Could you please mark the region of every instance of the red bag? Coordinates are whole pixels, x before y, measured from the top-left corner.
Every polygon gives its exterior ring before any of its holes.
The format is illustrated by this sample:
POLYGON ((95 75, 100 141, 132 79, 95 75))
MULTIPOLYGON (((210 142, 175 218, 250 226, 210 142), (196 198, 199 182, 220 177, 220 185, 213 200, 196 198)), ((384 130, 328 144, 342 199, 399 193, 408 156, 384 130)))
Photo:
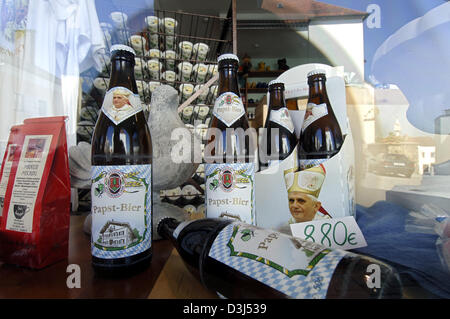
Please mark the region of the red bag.
POLYGON ((0 226, 2 218, 5 196, 10 173, 13 162, 14 157, 17 146, 17 140, 18 136, 17 132, 20 126, 13 126, 10 131, 10 135, 7 144, 3 159, 2 164, 0 171, 0 226))
POLYGON ((70 220, 70 182, 65 121, 66 116, 28 119, 17 130, 17 147, 12 165, 6 192, 2 219, 0 229, 0 257, 4 262, 39 269, 58 261, 67 258, 70 220))

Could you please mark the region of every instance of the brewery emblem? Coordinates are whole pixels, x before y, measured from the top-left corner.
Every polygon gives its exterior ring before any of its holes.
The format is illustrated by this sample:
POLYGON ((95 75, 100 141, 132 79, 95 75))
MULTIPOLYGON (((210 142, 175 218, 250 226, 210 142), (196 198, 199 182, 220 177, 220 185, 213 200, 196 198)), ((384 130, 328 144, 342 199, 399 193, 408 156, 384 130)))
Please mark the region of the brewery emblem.
POLYGON ((106 175, 105 182, 105 186, 106 192, 110 197, 115 198, 120 197, 122 194, 124 190, 124 185, 123 176, 121 172, 119 171, 111 171, 106 175))

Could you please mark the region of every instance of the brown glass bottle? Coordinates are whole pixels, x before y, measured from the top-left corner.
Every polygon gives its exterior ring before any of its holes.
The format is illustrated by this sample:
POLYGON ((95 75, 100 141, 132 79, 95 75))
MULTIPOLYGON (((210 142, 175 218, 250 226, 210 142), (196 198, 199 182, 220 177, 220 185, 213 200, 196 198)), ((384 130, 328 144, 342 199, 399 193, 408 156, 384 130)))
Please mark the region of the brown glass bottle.
POLYGON ((294 126, 285 101, 284 92, 285 88, 284 83, 276 81, 269 82, 269 103, 268 116, 265 123, 259 155, 260 165, 260 169, 262 170, 287 158, 294 150, 298 142, 294 130, 294 126))
POLYGON ((297 254, 303 254, 302 250, 306 248, 311 243, 283 234, 249 225, 238 224, 238 232, 227 232, 227 228, 237 226, 232 221, 220 219, 203 219, 180 223, 172 218, 164 218, 158 224, 158 233, 164 238, 171 240, 189 270, 199 280, 208 288, 227 298, 271 299, 280 298, 348 298, 353 299, 402 298, 402 286, 397 272, 389 265, 369 257, 341 251, 328 251, 325 247, 315 244, 315 249, 325 252, 325 257, 319 254, 314 259, 320 260, 305 273, 298 272, 292 276, 288 273, 286 268, 282 268, 271 260, 260 260, 255 257, 254 252, 235 251, 235 243, 237 238, 250 242, 256 233, 269 234, 268 238, 275 240, 282 237, 286 242, 292 241, 296 243, 288 249, 282 249, 287 260, 291 259, 297 254), (332 263, 324 259, 333 252, 341 255, 332 263), (377 269, 378 281, 371 279, 372 269, 377 269), (307 279, 310 275, 312 280, 312 288, 307 289, 307 279), (283 285, 297 288, 290 290, 283 289, 283 285), (318 267, 322 269, 318 272, 313 272, 318 267), (248 232, 241 232, 242 228, 248 232), (224 253, 217 255, 217 251, 224 253), (285 280, 291 281, 284 284, 285 280))
POLYGON ((132 48, 122 45, 116 45, 111 47, 111 74, 110 83, 95 128, 92 139, 92 210, 92 265, 99 274, 116 276, 129 275, 148 267, 152 256, 152 200, 151 195, 152 183, 152 146, 151 137, 140 101, 134 76, 135 54, 132 48))
POLYGON ((210 128, 217 128, 221 133, 220 138, 215 135, 211 135, 212 131, 208 130, 208 138, 207 147, 209 151, 207 154, 205 149, 205 159, 207 163, 220 163, 251 162, 250 156, 254 154, 249 154, 250 146, 250 139, 240 134, 241 130, 235 131, 234 134, 227 134, 227 129, 241 129, 245 132, 249 127, 249 123, 240 96, 237 74, 239 63, 237 56, 230 54, 224 54, 218 57, 218 65, 219 79, 217 96, 210 124, 210 128), (227 110, 223 106, 231 105, 235 104, 234 112, 230 112, 231 106, 227 110), (219 105, 222 101, 223 105, 219 105))
POLYGON ((236 218, 251 223, 255 223, 254 182, 256 145, 256 137, 249 129, 249 124, 239 92, 237 73, 239 60, 235 54, 224 54, 218 57, 218 70, 219 74, 218 93, 214 106, 211 123, 207 133, 207 143, 204 150, 206 187, 206 214, 210 217, 225 217, 236 218), (235 202, 231 201, 232 197, 241 199, 235 202), (241 210, 235 210, 237 204, 241 210))
POLYGON ((304 119, 299 140, 299 156, 301 169, 315 166, 338 153, 343 143, 344 139, 342 132, 328 97, 326 87, 326 78, 325 71, 321 70, 315 70, 308 73, 309 94, 307 108, 304 119))

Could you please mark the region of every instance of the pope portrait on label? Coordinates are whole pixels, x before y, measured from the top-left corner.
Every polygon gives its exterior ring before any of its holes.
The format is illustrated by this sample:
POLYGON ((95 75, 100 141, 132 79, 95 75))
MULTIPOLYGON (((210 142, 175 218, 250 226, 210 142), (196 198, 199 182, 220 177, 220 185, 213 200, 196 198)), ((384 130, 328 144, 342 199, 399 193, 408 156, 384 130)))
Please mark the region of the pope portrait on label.
POLYGON ((124 120, 130 116, 140 111, 141 107, 139 98, 131 91, 125 88, 121 87, 115 87, 110 90, 106 93, 105 98, 103 104, 103 110, 109 118, 115 122, 120 122, 124 120))
POLYGON ((299 171, 297 167, 292 168, 284 171, 284 176, 289 203, 289 209, 291 216, 288 222, 288 224, 282 227, 284 231, 290 232, 290 224, 310 221, 314 220, 332 218, 323 207, 319 199, 319 196, 321 189, 326 177, 326 171, 322 164, 311 168, 299 171))

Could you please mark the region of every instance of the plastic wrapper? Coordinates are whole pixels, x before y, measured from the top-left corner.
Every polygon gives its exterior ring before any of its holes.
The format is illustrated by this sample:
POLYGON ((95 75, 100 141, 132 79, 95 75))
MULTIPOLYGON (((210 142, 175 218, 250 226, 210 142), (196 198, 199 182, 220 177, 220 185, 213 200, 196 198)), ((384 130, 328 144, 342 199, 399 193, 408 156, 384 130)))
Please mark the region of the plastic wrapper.
POLYGON ((436 248, 443 267, 447 269, 450 273, 450 213, 435 205, 431 204, 424 204, 419 212, 415 212, 413 211, 408 214, 405 225, 405 230, 412 233, 435 234, 438 236, 436 243, 436 248))

